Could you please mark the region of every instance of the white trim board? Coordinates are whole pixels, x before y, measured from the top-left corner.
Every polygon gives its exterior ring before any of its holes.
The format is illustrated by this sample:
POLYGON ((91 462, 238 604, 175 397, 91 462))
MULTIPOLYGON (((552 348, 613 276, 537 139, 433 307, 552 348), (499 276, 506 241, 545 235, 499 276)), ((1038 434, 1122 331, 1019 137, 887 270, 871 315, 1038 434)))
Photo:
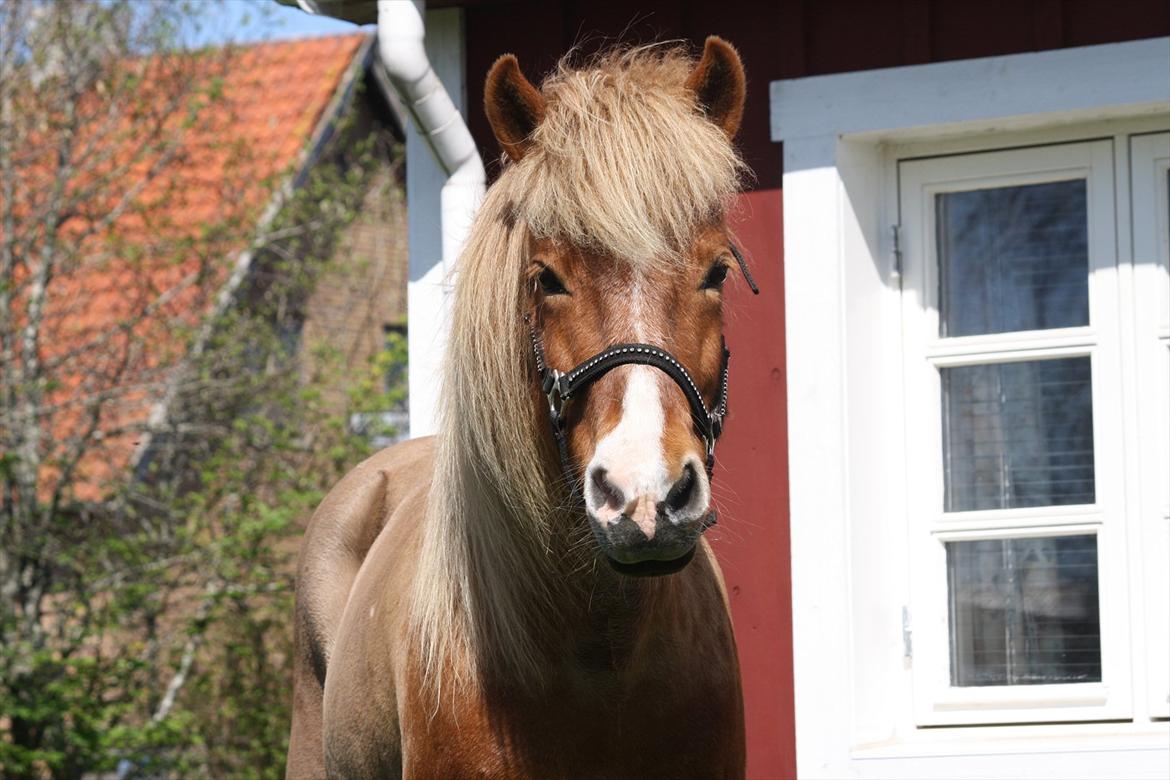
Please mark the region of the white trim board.
POLYGON ((776 81, 770 84, 772 140, 783 141, 827 135, 869 137, 877 141, 888 135, 904 140, 913 137, 916 128, 928 128, 931 135, 989 129, 1020 129, 1059 122, 1061 113, 1080 121, 1164 113, 1170 94, 1170 38, 1163 37, 1133 42, 1093 46, 776 81))
POLYGON ((943 730, 915 728, 911 679, 913 636, 902 633, 910 562, 905 538, 891 538, 888 529, 903 527, 913 486, 907 478, 905 430, 900 410, 904 396, 900 278, 889 227, 897 222, 897 158, 1083 140, 1170 127, 1170 38, 1134 42, 775 82, 771 85, 774 140, 784 142, 784 219, 794 660, 797 771, 800 777, 1019 777, 1023 768, 1079 767, 1085 776, 1145 777, 1170 775, 1170 724, 1159 722, 1111 724, 1107 735, 1087 746, 1080 727, 1055 726, 1044 746, 1029 747, 1041 726, 967 727, 942 754, 925 747, 943 730))

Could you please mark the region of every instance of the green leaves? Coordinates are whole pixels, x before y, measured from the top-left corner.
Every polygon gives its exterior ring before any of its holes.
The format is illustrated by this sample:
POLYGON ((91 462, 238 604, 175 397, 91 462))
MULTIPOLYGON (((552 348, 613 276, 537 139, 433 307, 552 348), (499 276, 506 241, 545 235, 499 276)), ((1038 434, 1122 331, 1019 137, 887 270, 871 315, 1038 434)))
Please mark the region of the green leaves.
MULTIPOLYGON (((259 236, 254 212, 215 216, 188 231, 176 222, 182 209, 152 210, 159 202, 186 204, 183 180, 163 169, 149 203, 134 201, 124 211, 135 218, 81 242, 57 241, 73 280, 67 311, 86 310, 84 295, 96 295, 75 272, 87 266, 125 269, 111 301, 163 309, 172 317, 163 335, 137 312, 109 324, 109 338, 93 336, 70 362, 90 368, 85 379, 134 359, 146 368, 128 393, 91 392, 102 423, 93 439, 71 434, 102 462, 104 442, 123 436, 143 444, 130 481, 121 470, 97 489, 60 451, 31 457, 8 428, 6 399, 0 398, 0 525, 0 777, 70 778, 120 770, 132 777, 277 777, 282 774, 289 722, 293 574, 300 530, 331 484, 371 451, 371 436, 388 431, 354 429, 352 415, 393 409, 405 402, 405 338, 393 332, 368 360, 332 339, 307 332, 314 296, 324 283, 351 294, 381 295, 369 280, 381 261, 349 251, 345 230, 368 213, 371 192, 401 210, 395 149, 383 136, 342 123, 336 142, 259 236), (231 265, 244 245, 252 249, 251 267, 228 307, 206 320, 176 315, 211 310, 219 289, 215 270, 231 265), (166 418, 150 427, 119 430, 121 409, 167 391, 166 418), (166 299, 150 274, 161 267, 177 279, 192 275, 193 285, 166 299), (57 499, 36 486, 61 486, 57 499)), ((141 158, 163 161, 175 135, 202 122, 228 92, 209 51, 192 54, 176 45, 184 14, 202 11, 188 3, 105 0, 83 4, 87 13, 55 15, 67 42, 77 42, 95 57, 108 38, 120 53, 167 52, 163 69, 176 107, 141 158), (183 78, 194 62, 204 78, 183 78), (100 30, 121 23, 112 38, 100 30)), ((134 93, 158 92, 157 74, 138 68, 108 69, 92 79, 91 119, 112 111, 112 136, 131 135, 158 118, 157 106, 134 93)), ((101 222, 119 193, 114 156, 93 155, 108 162, 89 170, 67 226, 76 233, 101 222)), ((4 387, 44 398, 75 395, 79 371, 46 364, 4 387)), ((22 106, 52 106, 28 123, 55 129, 64 114, 46 95, 65 83, 57 78, 22 106)), ((11 211, 29 258, 50 238, 39 222, 11 211)), ((0 296, 24 294, 30 274, 0 275, 0 296)), ((247 145, 226 134, 220 152, 245 162, 247 145)), ((21 316, 5 318, 0 310, 0 336, 21 329, 21 316)), ((0 0, 0 20, 12 19, 13 0, 0 0)), ((256 182, 217 181, 226 191, 256 182)), ((10 366, 0 364, 0 380, 16 376, 10 366)), ((39 439, 51 443, 56 430, 45 426, 39 439)), ((90 407, 68 407, 79 420, 90 407)))

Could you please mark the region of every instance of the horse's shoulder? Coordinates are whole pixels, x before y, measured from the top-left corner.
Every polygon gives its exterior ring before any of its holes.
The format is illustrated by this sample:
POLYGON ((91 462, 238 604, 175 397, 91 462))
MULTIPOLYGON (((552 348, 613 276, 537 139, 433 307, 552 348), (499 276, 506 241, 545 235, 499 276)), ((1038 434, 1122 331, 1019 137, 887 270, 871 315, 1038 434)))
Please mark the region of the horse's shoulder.
POLYGON ((435 437, 427 436, 402 441, 373 454, 357 466, 353 471, 372 470, 390 472, 425 466, 429 467, 433 460, 436 443, 435 437))
POLYGON ((335 653, 331 654, 323 698, 325 755, 333 777, 394 777, 401 772, 401 744, 398 721, 398 674, 406 663, 406 627, 407 603, 419 557, 418 553, 429 486, 433 446, 428 442, 410 443, 381 452, 361 465, 363 482, 377 482, 383 486, 383 511, 375 538, 363 553, 361 564, 347 584, 347 597, 335 625, 335 653))
POLYGON ((322 679, 353 582, 379 535, 398 507, 427 489, 434 449, 433 438, 407 441, 381 451, 355 466, 324 498, 310 520, 302 541, 297 574, 297 611, 305 639, 311 646, 313 665, 317 676, 322 679))
POLYGON ((405 496, 428 484, 434 453, 434 438, 426 437, 402 442, 372 455, 357 465, 336 484, 317 508, 306 531, 306 544, 339 542, 350 548, 350 552, 364 554, 377 536, 388 517, 405 496))

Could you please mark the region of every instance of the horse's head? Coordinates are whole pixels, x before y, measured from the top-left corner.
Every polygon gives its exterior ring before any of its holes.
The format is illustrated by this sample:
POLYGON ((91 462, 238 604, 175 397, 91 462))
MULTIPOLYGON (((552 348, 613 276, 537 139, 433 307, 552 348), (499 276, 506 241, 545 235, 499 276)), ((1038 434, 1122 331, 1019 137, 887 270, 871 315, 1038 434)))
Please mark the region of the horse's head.
MULTIPOLYGON (((488 76, 485 98, 489 120, 505 152, 542 192, 549 215, 529 214, 522 306, 549 371, 569 372, 616 345, 636 343, 655 346, 683 370, 624 360, 564 401, 561 420, 569 479, 577 483, 597 542, 616 569, 628 573, 668 573, 688 563, 710 513, 711 493, 707 464, 713 439, 706 437, 685 385, 692 382, 707 409, 714 409, 720 396, 723 364, 722 315, 723 286, 735 259, 723 218, 728 172, 739 173, 730 143, 742 116, 745 88, 743 69, 736 51, 721 39, 708 38, 701 60, 679 73, 676 60, 643 59, 641 74, 615 68, 563 73, 539 90, 527 81, 511 55, 499 59, 488 76)), ((548 382, 536 396, 541 416, 546 415, 548 382)))

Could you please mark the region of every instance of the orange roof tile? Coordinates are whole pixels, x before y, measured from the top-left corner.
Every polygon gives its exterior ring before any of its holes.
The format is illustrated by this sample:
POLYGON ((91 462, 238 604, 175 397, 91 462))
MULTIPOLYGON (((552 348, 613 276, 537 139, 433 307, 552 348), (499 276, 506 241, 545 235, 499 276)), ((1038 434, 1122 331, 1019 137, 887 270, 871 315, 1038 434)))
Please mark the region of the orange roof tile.
MULTIPOLYGON (((241 48, 228 61, 220 99, 209 102, 211 114, 180 138, 180 152, 164 176, 152 181, 137 199, 139 207, 124 214, 110 229, 97 232, 83 242, 86 259, 54 280, 46 305, 44 361, 59 364, 42 425, 50 449, 45 464, 62 458, 73 440, 89 429, 86 400, 101 394, 116 398, 107 407, 89 454, 77 464, 76 499, 97 500, 105 494, 107 481, 124 476, 153 407, 161 400, 167 372, 186 351, 201 320, 207 315, 278 185, 302 162, 314 132, 366 37, 360 34, 268 43, 241 48), (188 247, 180 253, 151 258, 149 238, 164 234, 169 246, 188 247), (235 221, 250 228, 220 236, 205 236, 209 227, 235 221), (117 325, 128 317, 141 319, 130 332, 119 332, 117 325), (182 283, 198 271, 201 275, 191 284, 182 283)), ((41 492, 52 493, 59 475, 48 471, 42 475, 41 492)))

